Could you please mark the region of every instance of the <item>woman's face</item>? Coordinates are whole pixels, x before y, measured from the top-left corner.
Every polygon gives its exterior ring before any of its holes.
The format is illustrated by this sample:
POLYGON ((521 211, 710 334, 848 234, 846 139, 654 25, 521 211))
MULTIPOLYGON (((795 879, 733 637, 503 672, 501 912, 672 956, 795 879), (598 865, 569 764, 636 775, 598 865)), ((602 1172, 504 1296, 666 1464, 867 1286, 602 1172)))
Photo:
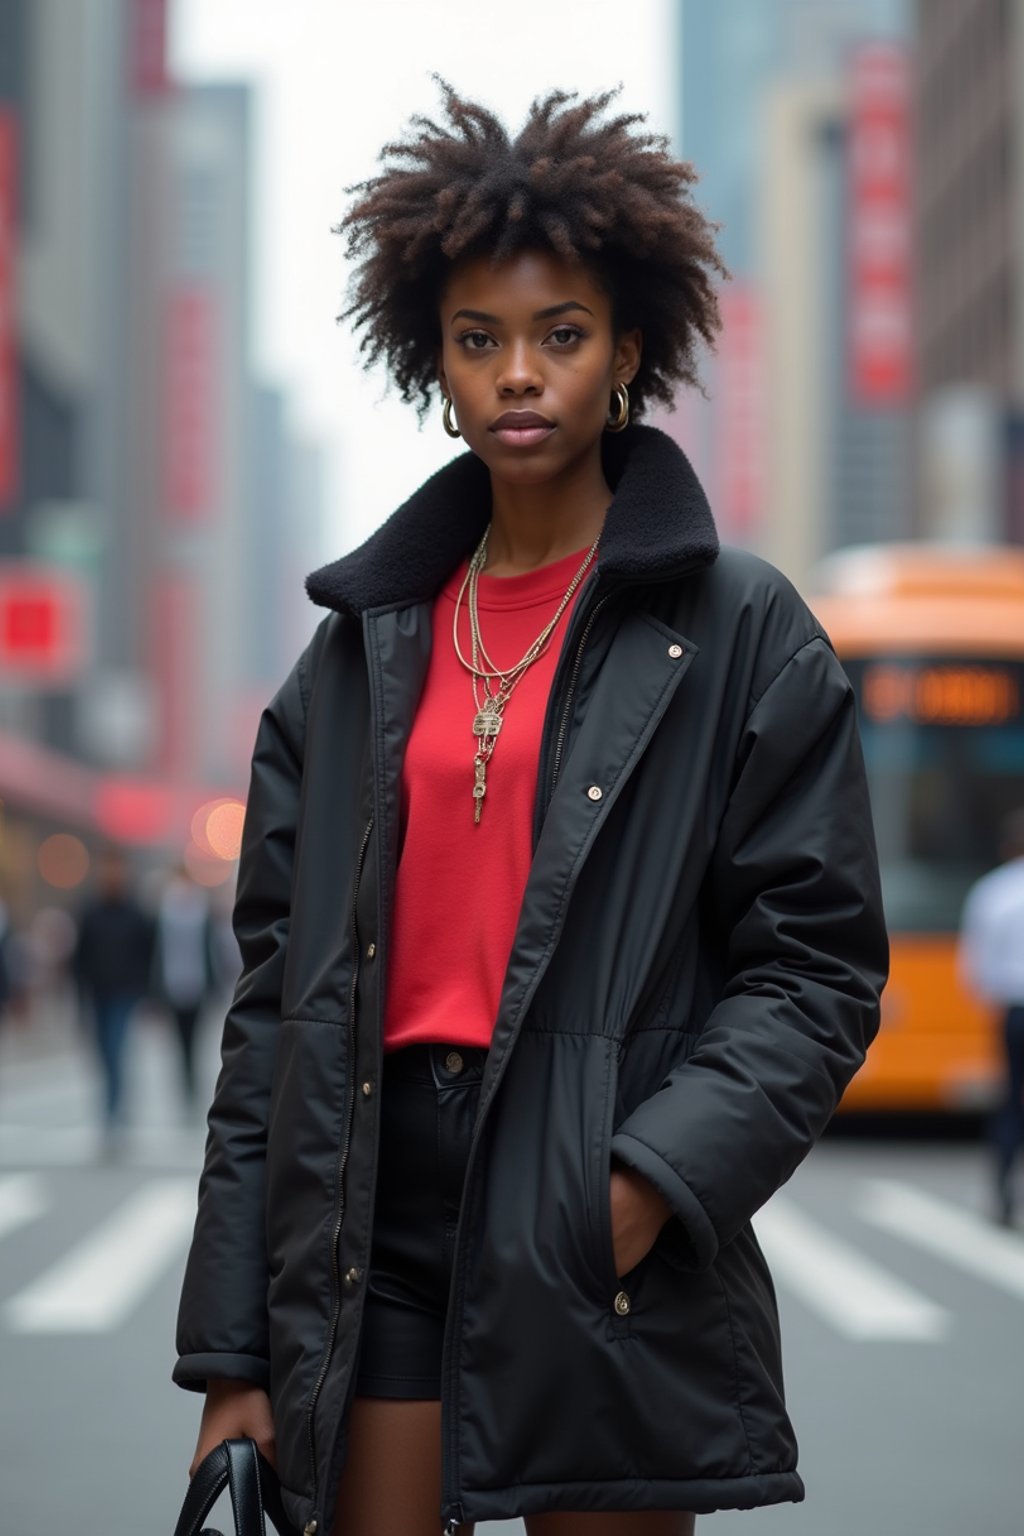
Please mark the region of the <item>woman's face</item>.
POLYGON ((456 266, 441 299, 442 340, 439 373, 442 388, 452 399, 456 421, 466 442, 498 479, 525 484, 542 483, 596 453, 611 409, 614 385, 632 381, 640 363, 641 333, 613 334, 611 300, 585 267, 544 251, 527 251, 495 266, 486 256, 456 266))

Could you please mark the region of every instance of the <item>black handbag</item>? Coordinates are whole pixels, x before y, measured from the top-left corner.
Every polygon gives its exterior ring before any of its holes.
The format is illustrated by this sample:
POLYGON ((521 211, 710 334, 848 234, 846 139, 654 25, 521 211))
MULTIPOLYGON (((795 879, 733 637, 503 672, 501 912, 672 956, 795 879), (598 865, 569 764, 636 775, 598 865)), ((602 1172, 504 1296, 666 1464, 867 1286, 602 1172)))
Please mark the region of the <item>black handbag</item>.
POLYGON ((252 1439, 247 1437, 225 1440, 211 1451, 199 1465, 190 1483, 173 1536, 222 1536, 219 1532, 202 1528, 204 1520, 226 1486, 230 1490, 235 1536, 267 1536, 266 1516, 280 1536, 293 1536, 293 1529, 285 1515, 277 1476, 252 1439))

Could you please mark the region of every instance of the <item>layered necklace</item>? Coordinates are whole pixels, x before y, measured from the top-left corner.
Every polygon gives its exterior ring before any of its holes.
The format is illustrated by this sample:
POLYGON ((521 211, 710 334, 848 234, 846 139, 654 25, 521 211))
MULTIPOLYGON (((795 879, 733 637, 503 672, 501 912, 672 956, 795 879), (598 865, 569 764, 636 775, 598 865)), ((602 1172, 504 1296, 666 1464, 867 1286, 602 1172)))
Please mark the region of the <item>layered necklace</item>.
POLYGON ((552 618, 518 661, 509 669, 501 669, 488 657, 480 627, 478 601, 479 576, 486 562, 490 524, 470 560, 456 600, 453 627, 454 646, 458 659, 470 674, 475 708, 472 729, 477 742, 474 758, 474 824, 480 824, 486 788, 487 768, 503 723, 503 712, 514 690, 528 670, 545 652, 559 622, 595 555, 600 537, 594 541, 569 585, 552 618), (464 596, 467 600, 471 644, 471 659, 465 657, 459 643, 459 618, 464 596))

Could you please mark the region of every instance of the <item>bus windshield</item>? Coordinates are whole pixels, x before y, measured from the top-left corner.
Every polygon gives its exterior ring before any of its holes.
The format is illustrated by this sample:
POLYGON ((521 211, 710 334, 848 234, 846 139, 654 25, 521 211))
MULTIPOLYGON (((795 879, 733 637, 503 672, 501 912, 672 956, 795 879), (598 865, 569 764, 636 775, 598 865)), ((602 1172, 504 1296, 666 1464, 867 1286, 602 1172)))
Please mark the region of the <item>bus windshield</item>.
POLYGON ((958 928, 965 893, 972 882, 999 862, 999 829, 1007 813, 1024 805, 1024 661, 901 657, 844 660, 844 668, 855 687, 880 860, 887 921, 893 932, 952 932, 958 928))

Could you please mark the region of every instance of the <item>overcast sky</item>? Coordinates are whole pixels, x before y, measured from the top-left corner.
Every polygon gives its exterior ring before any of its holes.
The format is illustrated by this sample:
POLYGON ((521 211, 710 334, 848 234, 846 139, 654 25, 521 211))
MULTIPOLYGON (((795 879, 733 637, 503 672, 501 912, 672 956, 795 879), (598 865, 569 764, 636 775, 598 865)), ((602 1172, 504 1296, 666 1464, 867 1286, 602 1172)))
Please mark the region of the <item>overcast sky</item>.
POLYGON ((468 0, 173 0, 172 65, 184 79, 245 78, 257 88, 253 178, 256 303, 256 357, 261 372, 288 389, 291 419, 330 449, 331 555, 340 554, 366 536, 424 477, 452 455, 437 412, 419 430, 413 409, 384 394, 384 377, 362 373, 351 337, 335 321, 347 281, 341 239, 329 231, 345 206, 344 187, 373 173, 381 144, 399 135, 412 111, 437 112, 436 70, 464 94, 477 97, 517 127, 534 97, 555 86, 588 93, 623 83, 622 107, 649 112, 652 128, 676 134, 679 44, 673 0, 519 0, 509 9, 468 0))

